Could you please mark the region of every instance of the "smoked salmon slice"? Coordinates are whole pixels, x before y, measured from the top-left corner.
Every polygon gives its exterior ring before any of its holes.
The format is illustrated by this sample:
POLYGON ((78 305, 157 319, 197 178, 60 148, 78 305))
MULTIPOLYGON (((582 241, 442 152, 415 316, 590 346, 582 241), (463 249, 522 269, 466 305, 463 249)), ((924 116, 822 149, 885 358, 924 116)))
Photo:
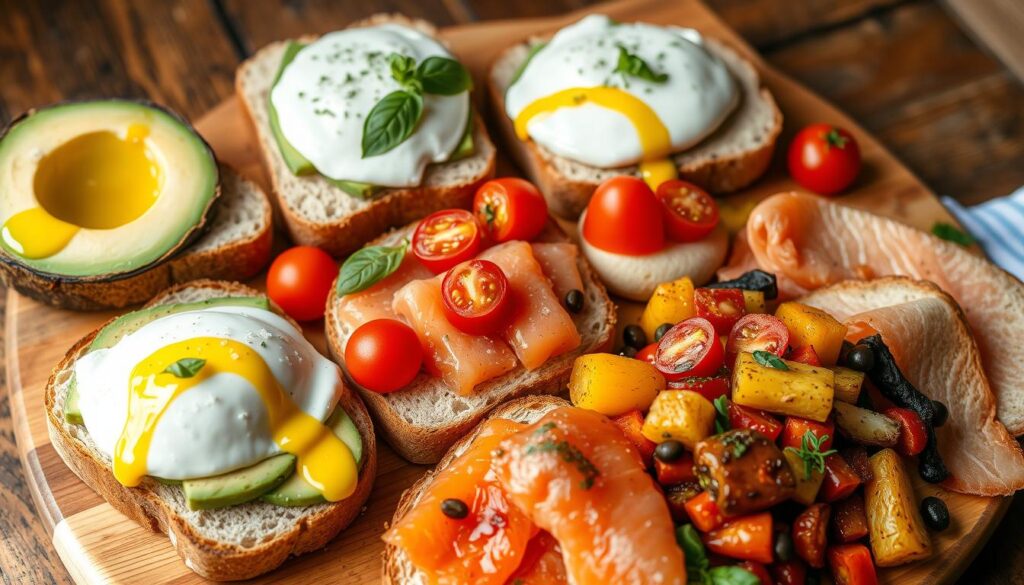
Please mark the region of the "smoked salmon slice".
POLYGON ((528 543, 519 568, 509 578, 506 585, 567 585, 568 582, 560 545, 548 532, 540 531, 528 543))
POLYGON ((930 283, 899 277, 891 277, 864 282, 848 282, 821 289, 804 298, 802 302, 822 309, 856 328, 880 333, 907 379, 931 399, 941 401, 948 406, 949 418, 943 426, 936 428, 939 450, 952 476, 943 484, 955 491, 983 496, 1009 495, 1024 487, 1024 455, 1019 444, 996 418, 996 403, 983 370, 979 352, 961 313, 952 298, 930 283))
POLYGON ((393 300, 395 293, 409 282, 433 277, 432 273, 411 255, 407 253, 398 269, 393 273, 365 290, 341 297, 335 305, 336 315, 344 331, 353 331, 362 324, 372 320, 384 318, 395 319, 396 315, 393 309, 393 300))
POLYGON ((676 543, 672 519, 665 500, 647 473, 636 450, 615 424, 600 414, 572 407, 564 407, 552 411, 533 424, 502 442, 493 465, 499 482, 512 502, 540 528, 550 533, 560 544, 568 580, 576 585, 686 585, 686 575, 683 552, 676 543))
POLYGON ((583 291, 584 285, 579 271, 578 264, 579 248, 574 244, 563 242, 556 243, 532 243, 531 247, 533 255, 540 265, 543 272, 550 281, 557 299, 564 300, 567 293, 573 289, 583 291))
MULTIPOLYGON (((974 333, 988 377, 996 394, 998 417, 1013 435, 1024 435, 1024 344, 1020 341, 1024 327, 1024 284, 984 259, 957 245, 892 220, 830 202, 820 197, 795 193, 782 193, 765 199, 752 212, 746 227, 746 241, 759 268, 778 275, 782 291, 810 290, 849 279, 867 279, 891 275, 900 275, 933 282, 953 297, 963 310, 974 333)), ((736 270, 730 268, 719 272, 723 278, 731 277, 736 270)))

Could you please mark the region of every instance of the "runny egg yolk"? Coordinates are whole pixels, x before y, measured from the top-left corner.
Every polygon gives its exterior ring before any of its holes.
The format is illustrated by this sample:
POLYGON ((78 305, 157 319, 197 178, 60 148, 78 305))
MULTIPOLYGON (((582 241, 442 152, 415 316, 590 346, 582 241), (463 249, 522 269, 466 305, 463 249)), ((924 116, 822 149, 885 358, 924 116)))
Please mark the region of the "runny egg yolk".
POLYGON ((529 139, 528 124, 536 116, 550 113, 565 107, 578 107, 588 102, 620 113, 630 121, 636 130, 643 154, 643 159, 639 166, 641 178, 655 191, 662 182, 678 177, 675 165, 668 157, 672 150, 669 132, 653 109, 636 96, 617 88, 607 87, 592 87, 588 88, 569 88, 533 101, 517 115, 514 121, 515 132, 520 140, 529 139))
POLYGON ((27 209, 10 217, 3 225, 2 237, 11 248, 26 258, 45 258, 62 250, 80 229, 112 229, 126 224, 138 218, 150 208, 159 196, 163 181, 162 170, 147 146, 149 127, 142 124, 131 124, 123 139, 111 131, 98 131, 80 135, 54 149, 39 160, 33 179, 33 190, 39 206, 27 209))
POLYGON ((357 463, 349 448, 323 423, 300 409, 281 386, 262 357, 246 344, 228 339, 209 337, 198 337, 170 344, 156 351, 132 368, 129 384, 128 418, 114 449, 113 472, 118 481, 128 487, 136 487, 147 473, 147 458, 155 427, 172 402, 190 389, 218 373, 232 373, 244 378, 256 389, 267 412, 271 437, 282 451, 296 455, 298 472, 329 501, 339 501, 351 495, 356 487, 358 476, 357 463), (167 369, 189 358, 193 367, 201 360, 206 360, 191 377, 179 377, 167 369))

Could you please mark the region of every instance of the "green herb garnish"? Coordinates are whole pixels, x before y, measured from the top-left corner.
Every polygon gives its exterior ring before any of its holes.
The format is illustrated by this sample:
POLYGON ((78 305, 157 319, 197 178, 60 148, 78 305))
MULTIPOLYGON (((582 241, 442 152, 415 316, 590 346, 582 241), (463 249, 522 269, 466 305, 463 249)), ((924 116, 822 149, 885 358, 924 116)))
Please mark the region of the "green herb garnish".
POLYGON ((753 438, 749 432, 740 430, 726 435, 722 438, 722 444, 733 447, 733 456, 738 459, 745 454, 753 442, 753 438))
POLYGON ((931 231, 936 236, 944 240, 956 243, 962 246, 969 246, 977 242, 971 235, 948 223, 942 222, 936 222, 932 227, 931 231))
MULTIPOLYGON (((529 445, 526 449, 526 455, 531 455, 549 453, 557 453, 564 462, 573 464, 582 475, 584 479, 579 483, 583 490, 590 489, 599 475, 599 469, 576 447, 565 440, 546 439, 537 443, 529 445)), ((556 423, 549 421, 537 428, 531 435, 538 436, 543 435, 555 429, 556 423)))
POLYGON ((760 579, 749 571, 737 566, 722 566, 711 568, 709 562, 705 548, 697 532, 691 524, 686 524, 676 529, 676 538, 677 542, 684 552, 688 583, 695 585, 760 585, 760 579))
POLYGON ((752 353, 754 358, 757 363, 763 366, 785 371, 789 371, 789 368, 783 360, 777 356, 769 352, 761 350, 757 350, 752 353))
POLYGON ((182 358, 166 367, 162 372, 170 374, 178 378, 193 378, 205 365, 207 360, 199 358, 182 358))
POLYGON ((716 412, 715 425, 715 434, 720 434, 730 430, 731 427, 729 422, 728 407, 728 398, 724 395, 715 399, 713 402, 716 412))
POLYGON ((336 288, 337 294, 342 295, 350 294, 364 290, 391 274, 400 266, 405 256, 408 243, 404 241, 397 246, 392 247, 384 246, 371 246, 362 248, 348 257, 341 267, 336 288))
POLYGON ((634 77, 655 83, 664 83, 668 80, 668 75, 664 73, 656 73, 641 57, 629 52, 623 45, 618 45, 619 53, 617 64, 613 72, 634 77))
POLYGON ((825 458, 838 452, 833 448, 823 452, 820 446, 829 438, 829 434, 824 434, 819 438, 812 431, 808 430, 803 435, 800 448, 787 447, 785 451, 790 451, 796 454, 804 463, 804 479, 810 479, 813 471, 817 471, 822 474, 825 469, 825 458))

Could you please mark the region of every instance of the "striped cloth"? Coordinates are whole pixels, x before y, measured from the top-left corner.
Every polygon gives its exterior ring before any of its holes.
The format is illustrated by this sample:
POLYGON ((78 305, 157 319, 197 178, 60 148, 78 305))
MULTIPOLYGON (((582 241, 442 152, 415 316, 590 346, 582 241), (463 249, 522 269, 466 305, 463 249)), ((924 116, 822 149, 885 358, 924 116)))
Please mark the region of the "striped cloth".
POLYGON ((942 197, 943 203, 977 241, 992 261, 1018 278, 1024 281, 1024 186, 1010 195, 994 199, 972 207, 965 207, 950 197, 942 197))

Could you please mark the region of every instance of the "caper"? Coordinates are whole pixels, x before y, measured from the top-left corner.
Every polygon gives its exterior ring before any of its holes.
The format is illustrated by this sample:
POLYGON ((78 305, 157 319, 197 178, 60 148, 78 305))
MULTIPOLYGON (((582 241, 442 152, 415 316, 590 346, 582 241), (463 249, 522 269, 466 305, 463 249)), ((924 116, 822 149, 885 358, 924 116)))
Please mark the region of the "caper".
POLYGON ((582 311, 584 304, 584 296, 583 292, 577 289, 572 289, 566 293, 564 303, 567 309, 573 313, 578 313, 582 311))
POLYGON ((450 518, 458 520, 468 517, 469 511, 467 504, 459 499, 453 498, 449 498, 442 501, 441 506, 441 510, 444 515, 450 518))

